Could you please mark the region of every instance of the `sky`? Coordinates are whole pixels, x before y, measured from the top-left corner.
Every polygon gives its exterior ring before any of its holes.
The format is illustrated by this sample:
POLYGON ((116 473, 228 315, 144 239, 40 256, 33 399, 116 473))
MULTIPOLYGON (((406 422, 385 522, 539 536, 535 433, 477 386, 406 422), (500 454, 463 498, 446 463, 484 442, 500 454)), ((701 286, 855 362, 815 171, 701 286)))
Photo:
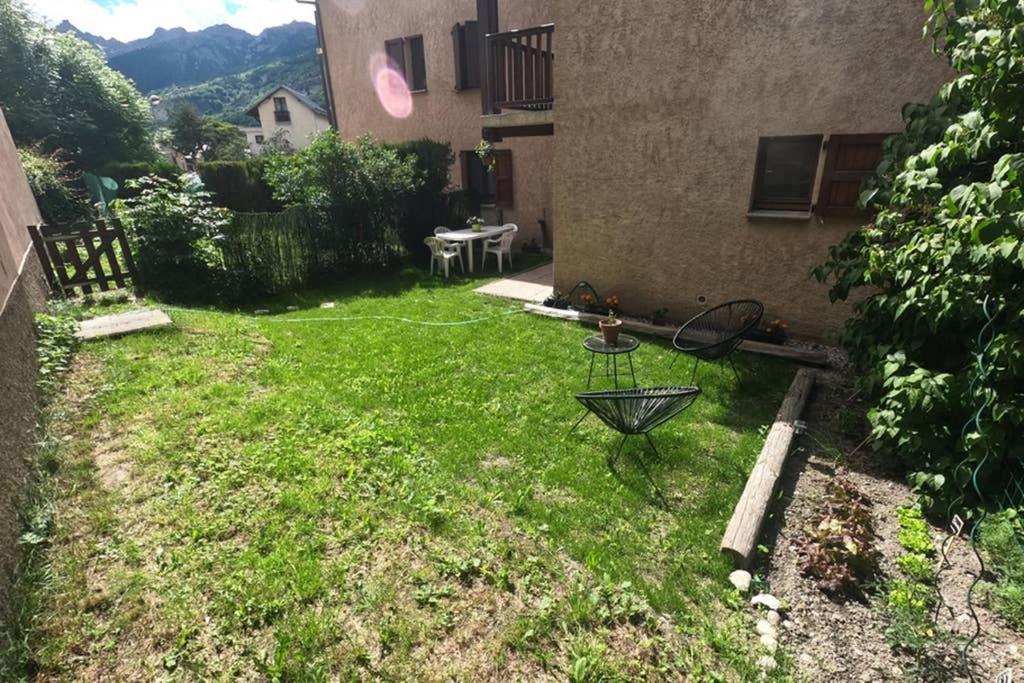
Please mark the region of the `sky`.
POLYGON ((257 34, 267 27, 285 24, 295 20, 313 22, 313 5, 298 4, 293 0, 25 0, 29 9, 52 25, 66 19, 82 31, 109 38, 127 41, 149 36, 158 27, 168 28, 181 27, 190 30, 197 30, 216 24, 226 24, 257 34))

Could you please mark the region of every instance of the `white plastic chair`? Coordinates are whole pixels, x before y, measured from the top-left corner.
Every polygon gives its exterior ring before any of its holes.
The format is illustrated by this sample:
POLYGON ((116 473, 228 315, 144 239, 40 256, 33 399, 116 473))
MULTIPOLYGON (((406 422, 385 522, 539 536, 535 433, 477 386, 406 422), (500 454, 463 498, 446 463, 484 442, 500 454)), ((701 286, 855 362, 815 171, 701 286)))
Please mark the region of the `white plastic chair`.
POLYGON ((446 279, 450 276, 450 268, 449 264, 452 259, 458 259, 464 273, 465 269, 461 254, 461 250, 457 248, 451 250, 445 241, 436 237, 426 237, 423 242, 427 245, 431 252, 430 272, 433 276, 435 263, 439 264, 439 270, 442 265, 446 279))
POLYGON ((484 241, 481 268, 483 268, 486 261, 486 254, 491 253, 497 257, 499 274, 502 272, 503 261, 502 256, 507 257, 510 268, 512 267, 511 250, 512 243, 518 231, 518 226, 510 223, 502 226, 504 231, 497 237, 488 239, 484 241))
POLYGON ((452 241, 444 239, 444 233, 452 231, 447 227, 443 226, 439 226, 434 229, 434 235, 446 243, 446 247, 454 248, 462 251, 466 243, 461 241, 452 241))

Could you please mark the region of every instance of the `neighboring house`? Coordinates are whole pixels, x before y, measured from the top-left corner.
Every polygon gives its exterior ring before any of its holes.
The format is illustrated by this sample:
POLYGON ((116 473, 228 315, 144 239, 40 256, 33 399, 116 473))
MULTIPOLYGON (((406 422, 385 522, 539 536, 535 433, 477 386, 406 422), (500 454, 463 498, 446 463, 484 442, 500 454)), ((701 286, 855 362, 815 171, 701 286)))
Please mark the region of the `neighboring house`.
MULTIPOLYGON (((369 131, 388 140, 428 136, 451 141, 457 154, 472 149, 481 136, 495 141, 511 162, 480 182, 493 188, 506 218, 522 225, 545 215, 554 228, 555 288, 565 292, 584 279, 604 295, 618 294, 625 312, 644 316, 664 306, 676 320, 732 298, 762 299, 771 318, 785 317, 794 336, 830 337, 849 314, 849 307, 829 303, 826 287, 809 280, 809 270, 826 259, 828 247, 868 220, 854 207, 862 178, 877 166, 884 134, 900 131, 903 104, 928 100, 951 73, 920 36, 926 17, 919 1, 872 0, 851 4, 817 0, 724 0, 715 4, 659 0, 608 4, 586 0, 393 0, 387 3, 319 3, 320 30, 342 133, 347 138, 369 131), (414 110, 405 120, 391 117, 376 99, 367 66, 376 54, 386 55, 412 87, 414 110)), ((454 176, 461 185, 473 185, 479 172, 464 153, 454 176)))
POLYGON ((250 154, 254 155, 259 154, 262 148, 265 138, 262 127, 254 127, 238 126, 245 135, 250 154))
MULTIPOLYGON (((519 0, 492 5, 493 14, 480 22, 476 0, 391 0, 384 2, 348 3, 318 2, 319 30, 323 37, 323 62, 328 68, 330 91, 334 93, 334 119, 343 138, 352 139, 366 133, 390 142, 426 137, 450 143, 456 160, 452 170, 452 185, 466 189, 483 205, 482 216, 488 223, 515 222, 520 228, 518 243, 543 242, 541 219, 552 225, 552 194, 551 171, 553 155, 550 125, 529 131, 534 135, 494 141, 498 151, 495 172, 488 172, 474 152, 482 137, 481 111, 486 89, 482 45, 484 34, 502 27, 531 27, 552 21, 553 0, 519 0), (403 75, 412 93, 412 111, 406 119, 388 115, 378 99, 370 66, 375 58, 385 59, 403 75)), ((539 102, 536 107, 549 110, 538 112, 550 123, 550 104, 539 102)))
POLYGON ((307 96, 287 86, 279 86, 262 96, 246 113, 261 122, 256 133, 257 128, 245 129, 252 150, 253 145, 261 145, 268 140, 279 130, 295 149, 304 148, 313 136, 331 127, 328 112, 307 96), (249 130, 253 130, 251 139, 249 130))

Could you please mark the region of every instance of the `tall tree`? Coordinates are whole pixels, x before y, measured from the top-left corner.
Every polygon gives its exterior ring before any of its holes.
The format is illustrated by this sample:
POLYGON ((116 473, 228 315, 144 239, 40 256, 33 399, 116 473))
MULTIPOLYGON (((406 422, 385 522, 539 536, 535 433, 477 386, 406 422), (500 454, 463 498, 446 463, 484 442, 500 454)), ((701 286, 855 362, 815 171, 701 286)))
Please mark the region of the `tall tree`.
POLYGON ((173 148, 186 155, 201 155, 203 159, 208 161, 221 160, 239 160, 245 158, 248 150, 245 135, 238 127, 212 118, 202 116, 192 104, 185 103, 173 113, 170 121, 171 141, 173 148))
POLYGON ((0 0, 0 63, 3 73, 0 83, 0 102, 16 142, 21 146, 35 145, 48 152, 63 150, 66 157, 84 169, 94 168, 111 161, 151 160, 155 154, 150 130, 151 116, 148 103, 129 80, 107 66, 98 50, 85 42, 66 34, 57 34, 31 18, 18 0, 0 0))

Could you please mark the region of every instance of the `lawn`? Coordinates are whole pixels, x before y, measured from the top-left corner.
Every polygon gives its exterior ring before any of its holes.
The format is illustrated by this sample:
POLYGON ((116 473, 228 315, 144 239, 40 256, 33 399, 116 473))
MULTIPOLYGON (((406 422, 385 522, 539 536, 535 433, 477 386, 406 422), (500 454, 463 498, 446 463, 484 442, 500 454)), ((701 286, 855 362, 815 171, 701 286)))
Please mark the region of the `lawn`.
MULTIPOLYGON (((738 353, 739 382, 727 367, 705 366, 698 377, 704 395, 688 411, 653 433, 663 459, 651 460, 638 438, 628 445, 614 475, 604 461, 619 439, 592 416, 573 435, 567 432, 582 411, 572 393, 585 388, 588 356, 580 344, 591 328, 520 313, 518 304, 473 294, 476 280, 443 281, 409 270, 271 302, 272 315, 167 307, 175 328, 84 345, 50 424, 59 466, 47 487, 54 522, 50 548, 25 582, 24 638, 6 650, 7 663, 44 680, 90 679, 489 680, 747 679, 756 675, 750 625, 725 577, 731 568, 717 552, 721 534, 795 368, 783 362, 738 353), (429 321, 482 320, 462 326, 423 326, 384 317, 429 321), (645 460, 664 505, 636 464, 645 460)), ((645 338, 634 359, 641 384, 686 383, 690 361, 669 368, 673 355, 667 343, 645 338)))

